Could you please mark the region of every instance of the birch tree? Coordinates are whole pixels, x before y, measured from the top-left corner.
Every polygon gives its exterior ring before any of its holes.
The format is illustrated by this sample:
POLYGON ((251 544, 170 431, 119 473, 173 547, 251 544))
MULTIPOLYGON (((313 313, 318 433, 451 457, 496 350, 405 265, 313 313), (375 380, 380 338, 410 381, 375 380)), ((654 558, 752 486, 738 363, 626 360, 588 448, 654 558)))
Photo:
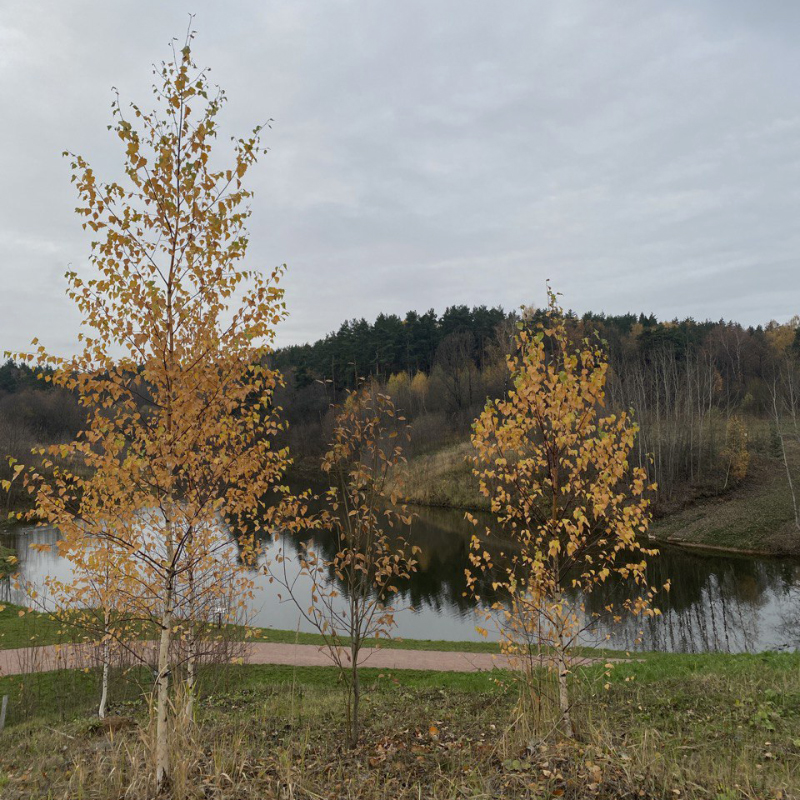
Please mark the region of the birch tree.
MULTIPOLYGON (((647 587, 646 559, 655 552, 640 543, 649 523, 647 492, 650 488, 645 471, 629 463, 637 429, 627 413, 603 414, 608 364, 598 341, 571 342, 555 295, 551 292, 548 313, 539 331, 520 324, 514 352, 507 358, 512 385, 507 398, 490 401, 473 426, 474 472, 508 543, 500 558, 492 559, 480 536, 473 537, 468 583, 477 594, 481 572, 490 573, 494 589, 504 592, 507 600, 493 603, 499 616, 502 649, 524 669, 530 692, 537 662, 556 671, 561 732, 573 736, 569 683, 570 653, 582 634, 595 620, 582 599, 613 576, 631 583, 636 591, 617 604, 607 604, 602 613, 610 620, 620 619, 621 612, 651 613, 652 590, 647 587), (580 600, 573 602, 568 594, 577 591, 580 600)), ((499 532, 487 527, 485 537, 497 536, 499 532)))
POLYGON ((80 353, 66 360, 48 356, 43 345, 26 358, 53 366, 52 382, 76 394, 89 415, 86 427, 70 444, 41 449, 42 469, 23 473, 40 522, 61 530, 60 554, 97 576, 113 561, 109 575, 128 604, 125 616, 137 616, 157 632, 155 775, 161 791, 170 784, 170 681, 176 673, 175 644, 194 625, 191 608, 204 607, 196 594, 234 596, 244 604, 251 584, 245 568, 255 555, 257 533, 272 523, 262 500, 280 477, 287 461, 287 451, 272 446, 281 425, 270 401, 281 377, 265 364, 277 326, 284 314, 279 268, 267 273, 245 268, 249 192, 243 179, 262 151, 259 126, 248 136, 233 140, 230 167, 218 167, 212 153, 225 96, 193 62, 190 31, 182 48, 173 42, 171 58, 155 69, 155 111, 114 101, 112 129, 124 149, 124 177, 118 182, 102 182, 82 155, 69 154, 80 201, 76 211, 95 238, 90 259, 91 276, 68 272, 69 294, 83 317, 80 353))
POLYGON ((345 706, 349 744, 355 747, 360 734, 361 668, 365 659, 363 651, 368 640, 389 638, 394 627, 396 609, 392 603, 400 582, 417 570, 418 547, 410 545, 402 534, 411 524, 411 513, 388 490, 389 476, 393 475, 392 487, 398 487, 397 473, 405 462, 402 445, 405 418, 398 414, 390 397, 368 385, 349 395, 337 414, 332 440, 321 465, 330 482, 322 513, 315 515, 294 514, 294 529, 326 530, 333 534, 334 555, 327 558, 317 544, 301 541, 299 555, 300 573, 291 580, 286 571, 286 556, 281 552, 270 575, 285 587, 303 618, 323 636, 325 652, 338 669, 345 689, 345 706), (298 578, 310 582, 311 602, 308 606, 295 588, 298 578))

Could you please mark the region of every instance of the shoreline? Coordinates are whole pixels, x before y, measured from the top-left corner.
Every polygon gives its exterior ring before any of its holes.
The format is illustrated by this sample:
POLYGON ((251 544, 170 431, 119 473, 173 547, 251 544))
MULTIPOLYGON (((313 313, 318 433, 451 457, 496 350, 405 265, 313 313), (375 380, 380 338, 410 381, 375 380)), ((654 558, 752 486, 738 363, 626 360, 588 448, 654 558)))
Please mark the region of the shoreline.
MULTIPOLYGON (((786 559, 800 560, 800 534, 798 534, 798 547, 796 551, 780 550, 771 550, 717 545, 709 543, 690 541, 679 537, 659 535, 651 532, 654 526, 652 524, 647 536, 647 541, 659 546, 666 546, 693 551, 705 551, 722 555, 763 558, 781 560, 786 559)), ((444 503, 425 503, 406 498, 402 501, 412 509, 434 509, 455 512, 489 514, 485 508, 460 506, 444 503)), ((659 522, 665 522, 680 515, 681 511, 668 514, 656 521, 656 528, 659 522)))
POLYGON ((721 555, 748 557, 779 560, 800 560, 800 550, 796 553, 727 547, 699 542, 692 542, 670 537, 663 537, 651 536, 647 538, 658 546, 666 546, 695 551, 713 553, 721 555))
MULTIPOLYGON (((800 535, 799 533, 797 551, 783 550, 773 550, 735 547, 730 545, 718 545, 710 543, 691 541, 673 535, 667 536, 648 533, 647 540, 658 546, 667 546, 701 553, 704 551, 710 554, 714 553, 734 557, 748 557, 779 560, 800 560, 800 535)), ((403 497, 403 502, 412 508, 441 510, 468 513, 490 513, 484 508, 472 506, 457 506, 445 503, 425 503, 403 497)), ((24 526, 22 522, 10 522, 2 521, 0 525, 0 535, 13 535, 16 528, 24 526)), ((682 513, 678 511, 660 518, 657 522, 666 522, 682 513)), ((2 568, 2 552, 4 548, 0 545, 0 578, 7 577, 2 568)))

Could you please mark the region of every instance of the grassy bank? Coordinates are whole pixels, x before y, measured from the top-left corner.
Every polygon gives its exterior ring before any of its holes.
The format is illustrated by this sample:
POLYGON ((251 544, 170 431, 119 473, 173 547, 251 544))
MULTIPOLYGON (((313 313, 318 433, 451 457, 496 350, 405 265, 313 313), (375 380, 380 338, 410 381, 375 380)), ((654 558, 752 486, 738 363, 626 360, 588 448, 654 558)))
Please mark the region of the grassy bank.
MULTIPOLYGON (((757 455, 752 457, 748 475, 741 485, 715 494, 695 499, 683 505, 666 508, 652 524, 651 533, 655 539, 690 546, 705 546, 730 551, 749 551, 770 555, 800 555, 800 534, 796 529, 784 466, 780 459, 757 455)), ((473 449, 465 442, 431 454, 416 457, 410 460, 402 493, 408 502, 422 506, 443 507, 464 510, 488 510, 487 501, 480 494, 468 460, 473 449)), ((800 447, 790 452, 794 474, 800 474, 800 447)))
POLYGON ((679 544, 702 545, 728 550, 760 552, 777 555, 800 555, 800 534, 795 526, 790 496, 783 464, 776 459, 757 457, 752 459, 747 478, 740 486, 717 496, 697 501, 654 522, 651 533, 657 538, 679 544))
POLYGON ((479 494, 477 479, 472 475, 472 468, 468 460, 473 452, 470 442, 463 442, 442 449, 433 453, 416 456, 408 461, 401 489, 402 496, 409 502, 423 506, 444 507, 467 510, 489 510, 488 500, 479 494))
MULTIPOLYGON (((72 627, 46 613, 28 610, 16 605, 6 604, 0 608, 0 650, 69 643, 93 639, 93 635, 79 628, 72 627)), ((382 648, 458 652, 482 652, 499 653, 499 646, 493 642, 484 641, 464 642, 441 640, 397 639, 365 640, 366 647, 378 646, 382 648)), ((226 635, 233 640, 247 640, 322 646, 325 641, 320 634, 268 628, 245 628, 237 626, 227 626, 226 635)), ((143 626, 137 638, 155 638, 156 631, 143 626)))
MULTIPOLYGON (((59 645, 94 640, 97 636, 79 628, 75 628, 42 612, 27 610, 19 606, 9 604, 0 608, 0 650, 5 650, 52 645, 59 645)), ((491 641, 460 641, 398 638, 386 639, 365 639, 365 647, 445 652, 500 653, 499 643, 491 641)), ((234 641, 248 641, 321 646, 326 643, 320 634, 270 628, 248 628, 230 625, 225 628, 225 638, 234 641)), ((625 658, 627 654, 608 649, 581 647, 575 649, 575 653, 587 656, 625 658)), ((155 639, 157 631, 142 626, 137 639, 155 639)), ((348 644, 348 640, 343 638, 343 644, 348 644)), ((637 653, 637 658, 646 656, 637 653)))
MULTIPOLYGON (((171 742, 180 765, 176 773, 176 797, 253 798, 589 798, 762 798, 766 800, 795 797, 800 789, 800 657, 793 655, 735 656, 662 655, 618 666, 607 679, 602 667, 586 668, 575 682, 578 741, 569 743, 546 741, 522 725, 513 725, 515 693, 508 673, 457 674, 366 670, 365 730, 360 747, 348 751, 343 745, 343 722, 336 672, 331 668, 244 666, 203 673, 196 728, 184 730, 171 742)), ((113 722, 104 728, 92 718, 99 680, 94 673, 53 673, 22 679, 0 679, 0 692, 12 695, 11 711, 0 758, 0 794, 5 798, 148 798, 152 796, 146 692, 148 676, 139 673, 116 679, 112 693, 113 722)))

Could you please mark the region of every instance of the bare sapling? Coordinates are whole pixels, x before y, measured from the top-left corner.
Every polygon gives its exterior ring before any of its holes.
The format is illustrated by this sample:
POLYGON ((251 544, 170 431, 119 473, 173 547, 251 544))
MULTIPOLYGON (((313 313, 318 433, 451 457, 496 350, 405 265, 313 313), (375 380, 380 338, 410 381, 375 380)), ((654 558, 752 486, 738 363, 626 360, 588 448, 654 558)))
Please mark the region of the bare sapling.
POLYGON ((30 606, 38 606, 60 622, 64 629, 70 629, 82 636, 82 649, 94 645, 101 669, 98 717, 104 720, 108 707, 112 665, 122 653, 132 656, 134 661, 143 662, 142 650, 135 645, 140 624, 140 618, 126 605, 125 598, 138 589, 124 572, 119 571, 117 548, 110 548, 107 539, 95 537, 88 530, 83 537, 83 550, 75 553, 71 562, 72 574, 68 582, 47 575, 41 588, 27 586, 30 606))
POLYGON ((771 388, 772 412, 774 428, 780 444, 780 453, 786 476, 793 512, 795 528, 800 532, 800 508, 798 504, 796 488, 792 473, 792 468, 786 443, 787 433, 784 428, 780 400, 779 402, 780 391, 778 379, 774 378, 771 388))
POLYGON ((289 576, 286 556, 280 553, 270 574, 287 589, 303 618, 323 636, 325 652, 338 668, 345 691, 345 708, 349 744, 355 746, 360 736, 361 669, 366 641, 391 637, 397 609, 393 603, 401 582, 417 569, 416 558, 419 548, 410 545, 402 533, 411 526, 411 514, 387 488, 390 475, 394 492, 400 484, 398 475, 405 460, 401 441, 408 428, 389 397, 368 385, 351 394, 337 413, 331 445, 321 464, 330 481, 322 513, 306 517, 306 529, 328 531, 333 537, 333 556, 326 556, 313 540, 299 541, 299 573, 289 576), (311 601, 308 605, 298 588, 298 582, 311 586, 311 601))

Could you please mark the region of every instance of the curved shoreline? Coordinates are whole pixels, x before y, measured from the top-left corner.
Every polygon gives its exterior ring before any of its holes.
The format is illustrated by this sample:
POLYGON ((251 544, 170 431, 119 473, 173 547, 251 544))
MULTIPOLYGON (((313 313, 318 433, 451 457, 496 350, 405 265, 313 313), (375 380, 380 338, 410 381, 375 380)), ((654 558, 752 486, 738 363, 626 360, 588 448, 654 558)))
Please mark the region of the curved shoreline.
MULTIPOLYGON (((652 533, 653 528, 652 524, 647 536, 648 541, 661 546, 665 545, 692 551, 705 551, 722 555, 772 559, 793 559, 800 560, 800 535, 797 551, 779 550, 767 550, 752 548, 740 548, 695 542, 673 536, 663 536, 652 533)), ((413 508, 430 509, 467 513, 490 514, 485 508, 481 508, 458 506, 441 503, 426 503, 407 499, 403 501, 413 508)), ((669 519, 669 515, 661 519, 669 519)))
MULTIPOLYGON (((648 541, 652 542, 657 545, 666 545, 691 551, 702 551, 735 557, 739 556, 770 559, 793 559, 800 560, 800 533, 798 537, 798 547, 796 551, 784 550, 768 550, 753 548, 741 548, 717 545, 687 540, 673 535, 667 536, 654 535, 648 532, 648 541)), ((457 506, 445 503, 425 503, 410 499, 403 499, 405 503, 413 508, 430 509, 466 513, 491 514, 487 509, 479 507, 457 506)), ((21 522, 0 522, 0 535, 12 535, 15 528, 23 526, 21 522)), ((667 515, 659 519, 668 520, 672 515, 667 515)), ((1 569, 0 571, 0 577, 4 577, 1 569)))
POLYGON ((666 537, 650 536, 648 540, 658 545, 662 545, 695 551, 705 551, 722 555, 734 556, 744 556, 769 559, 800 559, 800 552, 796 553, 768 551, 764 550, 734 548, 696 542, 690 542, 674 537, 666 537))

